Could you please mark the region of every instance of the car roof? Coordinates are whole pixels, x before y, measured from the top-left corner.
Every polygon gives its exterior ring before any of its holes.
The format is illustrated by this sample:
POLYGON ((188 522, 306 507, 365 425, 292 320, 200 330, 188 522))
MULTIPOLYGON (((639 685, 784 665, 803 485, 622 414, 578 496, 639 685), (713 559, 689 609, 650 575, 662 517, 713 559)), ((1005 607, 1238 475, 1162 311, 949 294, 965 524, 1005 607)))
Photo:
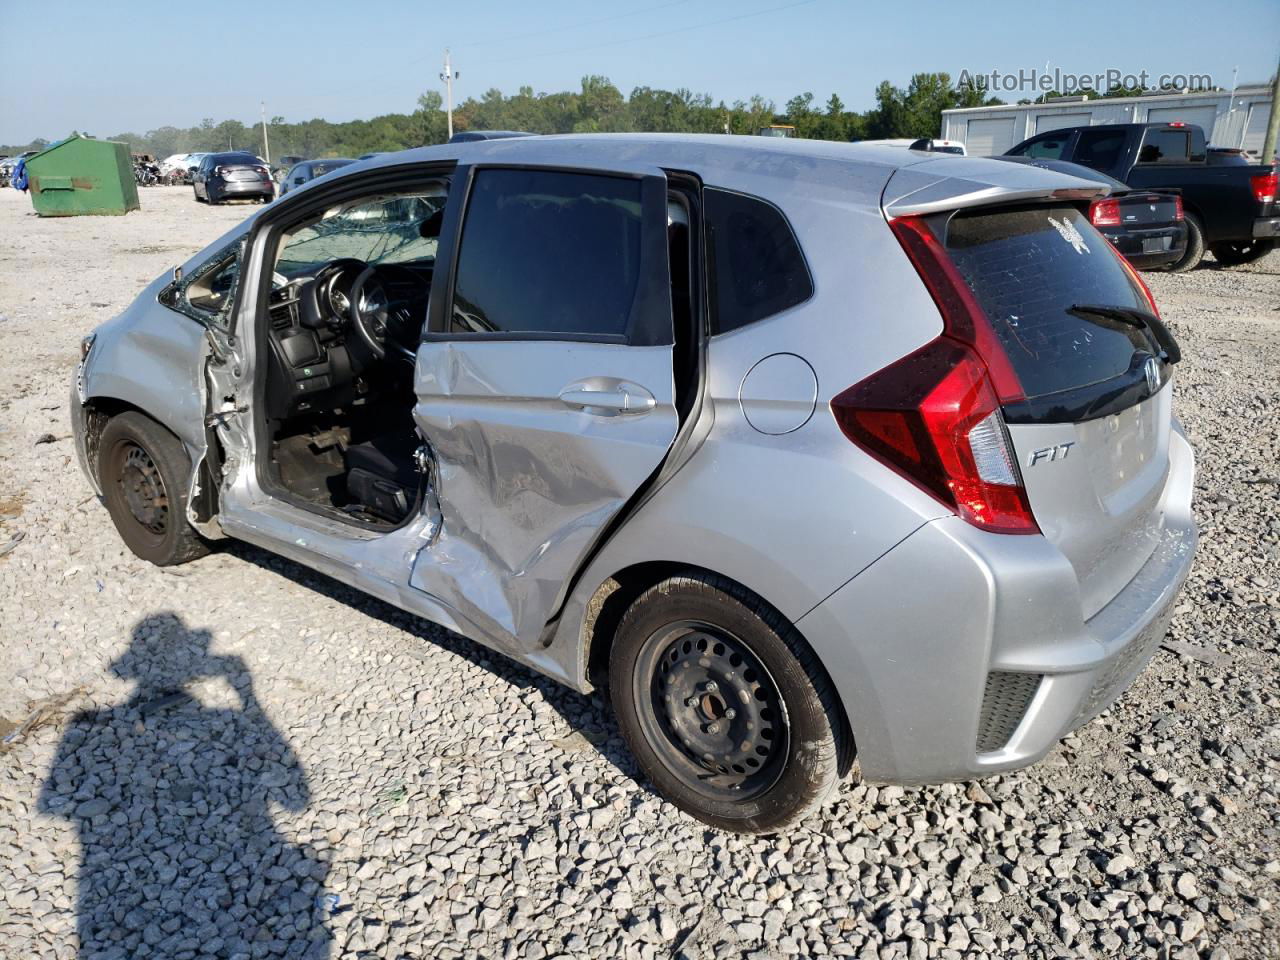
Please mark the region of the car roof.
POLYGON ((1003 182, 1028 187, 1027 180, 1047 184, 1052 178, 1065 185, 1082 185, 1079 180, 1040 169, 1026 170, 992 160, 937 152, 910 151, 890 146, 817 140, 714 134, 578 134, 506 138, 415 148, 375 157, 344 169, 340 176, 353 176, 364 170, 444 161, 630 170, 653 168, 687 171, 700 177, 704 183, 789 202, 862 203, 879 207, 887 183, 896 171, 919 167, 918 184, 952 179, 980 181, 998 189, 1003 182))

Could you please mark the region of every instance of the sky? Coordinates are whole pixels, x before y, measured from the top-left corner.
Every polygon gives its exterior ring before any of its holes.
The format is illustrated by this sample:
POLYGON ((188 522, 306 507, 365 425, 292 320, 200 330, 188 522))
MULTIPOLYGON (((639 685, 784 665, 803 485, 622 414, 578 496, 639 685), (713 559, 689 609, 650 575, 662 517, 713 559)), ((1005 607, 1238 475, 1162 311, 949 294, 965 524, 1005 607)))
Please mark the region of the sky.
POLYGON ((1228 89, 1236 66, 1241 84, 1268 80, 1280 55, 1280 1, 1252 0, 1207 4, 1200 0, 1168 0, 1147 4, 1081 1, 1070 4, 988 0, 982 3, 825 0, 616 0, 606 3, 583 0, 502 0, 443 3, 402 0, 214 0, 200 3, 118 3, 101 0, 0 0, 0 144, 60 138, 74 129, 100 136, 229 119, 256 122, 263 99, 268 117, 339 121, 413 110, 422 91, 440 88, 443 50, 452 50, 456 101, 496 87, 509 95, 525 84, 542 93, 577 89, 584 74, 605 74, 627 95, 635 86, 689 89, 731 102, 758 93, 782 106, 794 94, 810 91, 821 104, 835 91, 849 109, 869 109, 880 80, 906 87, 913 72, 985 73, 1054 68, 1074 73, 1133 72, 1207 74, 1228 89))

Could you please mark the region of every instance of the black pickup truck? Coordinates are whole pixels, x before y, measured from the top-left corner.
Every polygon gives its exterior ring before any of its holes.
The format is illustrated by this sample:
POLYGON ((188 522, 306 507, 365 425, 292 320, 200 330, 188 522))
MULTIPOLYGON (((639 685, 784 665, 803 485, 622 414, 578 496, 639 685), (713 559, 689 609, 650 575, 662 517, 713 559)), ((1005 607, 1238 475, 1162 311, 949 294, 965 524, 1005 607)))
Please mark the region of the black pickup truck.
POLYGON ((1006 156, 1059 159, 1087 166, 1120 180, 1132 188, 1176 189, 1181 193, 1188 233, 1185 256, 1168 269, 1181 272, 1197 265, 1207 247, 1221 264, 1232 265, 1253 261, 1275 247, 1280 237, 1280 206, 1277 202, 1277 174, 1273 165, 1211 162, 1203 130, 1198 125, 1174 123, 1096 125, 1064 128, 1034 136, 1007 151, 1006 156))

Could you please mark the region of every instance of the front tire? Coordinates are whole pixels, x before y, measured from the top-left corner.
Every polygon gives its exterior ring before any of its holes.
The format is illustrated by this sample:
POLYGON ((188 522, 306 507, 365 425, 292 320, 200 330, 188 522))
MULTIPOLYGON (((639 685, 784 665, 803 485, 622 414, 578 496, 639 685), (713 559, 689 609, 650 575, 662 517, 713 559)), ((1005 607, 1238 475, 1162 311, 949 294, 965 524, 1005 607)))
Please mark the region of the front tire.
POLYGON ((834 793, 841 773, 851 764, 853 748, 832 684, 814 653, 792 625, 764 601, 736 583, 714 575, 692 572, 663 581, 638 597, 621 620, 610 656, 610 693, 621 730, 644 773, 664 796, 693 816, 713 826, 737 832, 769 833, 792 826, 826 802, 834 793))
POLYGON ((1203 227, 1198 217, 1190 213, 1186 213, 1185 218, 1187 229, 1187 243, 1185 252, 1182 258, 1168 267, 1169 272, 1179 273, 1189 271, 1199 264, 1203 257, 1206 247, 1203 227))
POLYGON ((208 545, 187 522, 186 513, 190 462, 180 441, 161 425, 140 413, 129 411, 112 418, 104 428, 99 445, 99 480, 109 514, 126 545, 140 558, 160 566, 177 565, 209 553, 208 545))

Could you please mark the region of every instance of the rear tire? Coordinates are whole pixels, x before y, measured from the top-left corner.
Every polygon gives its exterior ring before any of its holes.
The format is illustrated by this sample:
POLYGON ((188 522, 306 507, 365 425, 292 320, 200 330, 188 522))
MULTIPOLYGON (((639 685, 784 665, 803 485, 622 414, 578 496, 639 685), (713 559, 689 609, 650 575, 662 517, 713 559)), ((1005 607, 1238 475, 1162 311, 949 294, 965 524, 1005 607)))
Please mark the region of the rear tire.
POLYGON ((1228 242, 1214 245, 1209 249, 1219 264, 1227 267, 1240 265, 1256 261, 1274 249, 1277 241, 1270 238, 1256 239, 1250 242, 1228 242))
POLYGON ((108 511, 122 539, 136 556, 159 566, 177 565, 205 555, 210 549, 186 520, 187 486, 190 476, 190 461, 180 441, 161 425, 140 413, 129 411, 112 418, 104 428, 100 441, 98 462, 99 480, 108 511))
POLYGON ((610 655, 610 693, 620 728, 643 772, 663 795, 694 817, 720 829, 750 833, 776 832, 793 825, 825 803, 834 794, 841 773, 851 765, 853 748, 832 683, 813 652, 791 623, 764 601, 733 581, 699 571, 666 579, 640 596, 622 617, 610 655))
POLYGON ((1183 257, 1168 267, 1168 271, 1177 273, 1189 271, 1199 264, 1204 254, 1206 248, 1203 227, 1199 219, 1195 214, 1187 213, 1185 219, 1187 230, 1187 246, 1183 257))

